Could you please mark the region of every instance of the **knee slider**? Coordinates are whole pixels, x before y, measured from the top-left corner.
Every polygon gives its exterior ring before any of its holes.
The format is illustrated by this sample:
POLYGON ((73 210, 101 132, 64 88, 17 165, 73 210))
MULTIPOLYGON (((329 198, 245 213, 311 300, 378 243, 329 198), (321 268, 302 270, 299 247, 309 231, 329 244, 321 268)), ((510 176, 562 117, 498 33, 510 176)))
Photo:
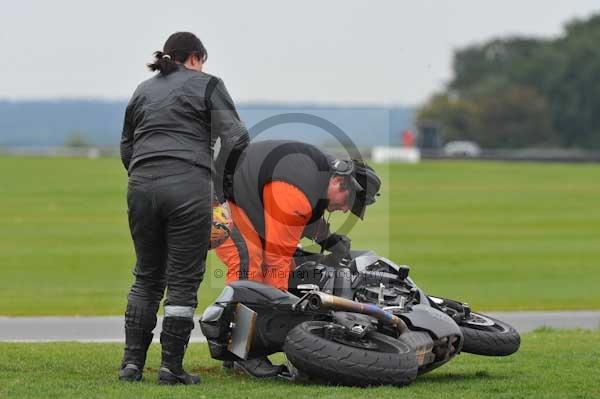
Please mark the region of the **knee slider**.
POLYGON ((157 319, 158 304, 156 305, 151 304, 133 303, 131 302, 127 304, 125 315, 126 327, 133 328, 140 328, 144 330, 151 330, 155 327, 157 319))

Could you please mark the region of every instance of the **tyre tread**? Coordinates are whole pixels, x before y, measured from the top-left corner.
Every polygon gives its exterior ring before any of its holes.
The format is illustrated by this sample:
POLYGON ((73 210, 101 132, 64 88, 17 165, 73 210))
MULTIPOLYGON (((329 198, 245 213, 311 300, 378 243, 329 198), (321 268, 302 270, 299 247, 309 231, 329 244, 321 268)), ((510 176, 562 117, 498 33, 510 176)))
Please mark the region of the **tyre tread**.
POLYGON ((505 328, 507 331, 487 331, 469 327, 468 325, 459 325, 463 334, 464 340, 462 351, 468 353, 487 356, 507 356, 516 352, 520 346, 520 335, 513 327, 505 323, 485 315, 497 324, 505 328))
MULTIPOLYGON (((284 351, 290 362, 300 370, 314 378, 329 383, 335 384, 359 386, 378 385, 407 385, 417 377, 418 366, 415 352, 406 344, 406 353, 384 353, 346 346, 336 342, 329 341, 324 338, 313 335, 307 328, 315 323, 327 323, 323 322, 313 321, 300 324, 289 332, 284 345, 284 351), (319 355, 315 357, 315 349, 319 345, 319 355), (309 335, 315 339, 304 340, 309 335)), ((382 334, 373 333, 391 339, 382 334)))

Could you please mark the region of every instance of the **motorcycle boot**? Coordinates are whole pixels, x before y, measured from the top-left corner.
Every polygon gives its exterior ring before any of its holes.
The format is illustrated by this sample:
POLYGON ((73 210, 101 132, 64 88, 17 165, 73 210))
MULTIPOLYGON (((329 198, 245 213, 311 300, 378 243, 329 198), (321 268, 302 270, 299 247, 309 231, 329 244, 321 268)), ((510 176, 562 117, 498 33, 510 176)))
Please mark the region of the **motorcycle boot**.
POLYGON ((142 304, 128 303, 125 315, 125 345, 123 358, 119 372, 119 380, 123 381, 134 382, 141 380, 148 350, 153 338, 152 331, 156 324, 156 318, 157 306, 142 304))
POLYGON ((251 376, 258 378, 272 378, 277 376, 286 370, 284 366, 280 365, 273 365, 269 359, 265 355, 265 357, 236 361, 234 363, 234 370, 242 371, 251 376))
POLYGON ((200 383, 200 376, 187 373, 183 368, 183 360, 194 324, 192 318, 182 317, 165 317, 163 321, 163 326, 160 339, 162 347, 162 360, 158 375, 158 383, 169 385, 179 384, 190 385, 200 383))
POLYGON ((234 361, 228 360, 224 361, 223 360, 222 367, 225 370, 230 370, 234 368, 234 361))

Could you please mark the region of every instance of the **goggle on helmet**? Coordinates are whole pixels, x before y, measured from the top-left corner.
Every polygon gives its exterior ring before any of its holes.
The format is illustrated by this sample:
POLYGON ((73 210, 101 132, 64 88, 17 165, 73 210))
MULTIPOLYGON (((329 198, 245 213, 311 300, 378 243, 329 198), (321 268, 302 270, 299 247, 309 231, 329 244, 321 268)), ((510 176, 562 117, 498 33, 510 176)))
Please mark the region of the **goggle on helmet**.
POLYGON ((346 160, 334 159, 330 163, 333 174, 346 177, 350 185, 350 189, 354 194, 351 212, 363 220, 366 207, 376 202, 376 197, 380 195, 379 192, 381 185, 381 181, 374 170, 367 164, 363 161, 359 159, 346 160))

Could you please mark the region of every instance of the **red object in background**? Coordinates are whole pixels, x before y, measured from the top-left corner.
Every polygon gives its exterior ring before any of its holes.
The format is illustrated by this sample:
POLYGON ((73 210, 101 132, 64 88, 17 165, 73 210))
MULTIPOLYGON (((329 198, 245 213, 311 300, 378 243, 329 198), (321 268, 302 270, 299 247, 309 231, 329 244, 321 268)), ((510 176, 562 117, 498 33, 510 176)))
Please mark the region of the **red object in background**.
POLYGON ((402 134, 402 146, 406 148, 410 148, 414 147, 415 137, 414 133, 410 130, 405 130, 402 134))

